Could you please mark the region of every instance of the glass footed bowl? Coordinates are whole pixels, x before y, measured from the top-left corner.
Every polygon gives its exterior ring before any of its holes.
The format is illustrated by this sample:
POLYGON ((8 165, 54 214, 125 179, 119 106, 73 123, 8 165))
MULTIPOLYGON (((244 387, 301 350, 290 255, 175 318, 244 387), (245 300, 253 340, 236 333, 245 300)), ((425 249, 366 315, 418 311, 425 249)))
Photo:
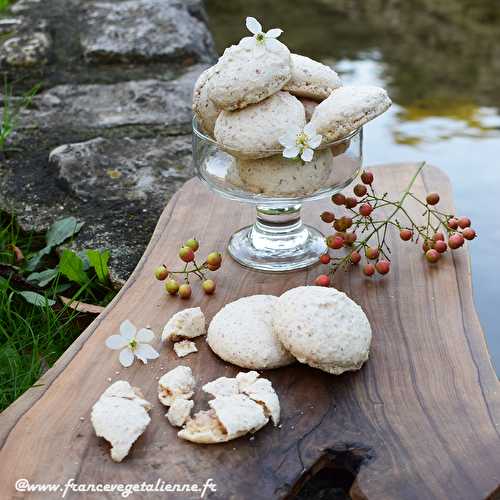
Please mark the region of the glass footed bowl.
POLYGON ((362 152, 363 134, 362 127, 343 138, 322 146, 316 150, 312 162, 283 158, 281 150, 258 152, 264 157, 257 160, 240 160, 226 150, 222 150, 219 144, 204 133, 195 118, 193 122, 193 158, 197 174, 212 190, 225 197, 240 202, 253 203, 256 207, 256 222, 252 225, 242 228, 232 235, 228 247, 229 254, 239 263, 253 269, 271 272, 280 272, 306 268, 317 263, 320 255, 326 252, 325 237, 320 231, 302 222, 300 212, 303 202, 330 196, 348 186, 358 175, 362 166, 362 152))

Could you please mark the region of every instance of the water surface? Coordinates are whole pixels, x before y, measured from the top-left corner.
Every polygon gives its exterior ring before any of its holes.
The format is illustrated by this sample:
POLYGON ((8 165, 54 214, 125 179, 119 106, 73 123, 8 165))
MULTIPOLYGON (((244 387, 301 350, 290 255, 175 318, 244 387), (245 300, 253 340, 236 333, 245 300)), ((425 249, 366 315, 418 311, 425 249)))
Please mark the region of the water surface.
POLYGON ((445 170, 452 180, 457 213, 469 215, 479 236, 470 247, 475 302, 486 337, 493 362, 500 375, 500 334, 495 310, 500 304, 500 222, 500 182, 500 9, 496 0, 413 0, 409 2, 386 2, 382 0, 311 0, 305 1, 265 0, 206 0, 210 21, 219 52, 245 35, 244 18, 249 14, 262 21, 265 29, 280 27, 285 31, 281 38, 292 51, 311 57, 333 66, 347 84, 376 84, 387 88, 394 103, 388 112, 365 127, 365 164, 424 160, 445 170))

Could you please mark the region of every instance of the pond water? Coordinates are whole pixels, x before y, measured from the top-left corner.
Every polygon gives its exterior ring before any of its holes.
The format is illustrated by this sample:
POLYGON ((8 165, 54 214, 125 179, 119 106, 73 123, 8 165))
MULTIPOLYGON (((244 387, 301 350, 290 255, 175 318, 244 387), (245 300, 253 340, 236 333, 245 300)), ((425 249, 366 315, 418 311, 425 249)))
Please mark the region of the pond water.
POLYGON ((486 337, 493 363, 500 376, 500 336, 496 309, 500 304, 500 223, 500 44, 500 11, 497 0, 414 0, 410 2, 387 2, 383 0, 311 0, 305 1, 265 0, 207 0, 206 5, 219 52, 245 35, 244 18, 249 14, 262 21, 265 29, 280 27, 285 31, 281 39, 293 51, 316 59, 333 66, 347 84, 376 84, 386 88, 394 103, 388 112, 365 127, 365 164, 424 160, 445 170, 452 180, 457 213, 469 215, 479 236, 470 247, 475 302, 486 337))

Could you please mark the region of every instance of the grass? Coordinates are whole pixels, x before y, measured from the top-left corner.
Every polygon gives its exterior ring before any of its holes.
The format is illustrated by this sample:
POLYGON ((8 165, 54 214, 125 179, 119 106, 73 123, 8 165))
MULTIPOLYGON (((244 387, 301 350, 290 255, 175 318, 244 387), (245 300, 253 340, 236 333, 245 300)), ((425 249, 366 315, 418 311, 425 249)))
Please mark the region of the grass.
POLYGON ((2 12, 6 10, 10 5, 12 2, 12 0, 0 0, 0 12, 2 12))
MULTIPOLYGON (((54 226, 44 235, 22 232, 13 218, 5 214, 0 214, 0 412, 36 382, 39 378, 59 357, 94 318, 90 315, 78 312, 59 300, 61 294, 71 298, 104 305, 116 294, 111 285, 107 268, 107 252, 91 252, 95 267, 84 257, 70 251, 72 267, 68 268, 53 248, 46 250, 48 241, 68 240, 67 233, 61 232, 68 224, 58 224, 59 232, 53 230, 54 226), (43 280, 38 279, 39 275, 46 276, 43 280), (33 271, 34 259, 38 262, 33 271)), ((76 225, 71 236, 82 226, 76 225)))

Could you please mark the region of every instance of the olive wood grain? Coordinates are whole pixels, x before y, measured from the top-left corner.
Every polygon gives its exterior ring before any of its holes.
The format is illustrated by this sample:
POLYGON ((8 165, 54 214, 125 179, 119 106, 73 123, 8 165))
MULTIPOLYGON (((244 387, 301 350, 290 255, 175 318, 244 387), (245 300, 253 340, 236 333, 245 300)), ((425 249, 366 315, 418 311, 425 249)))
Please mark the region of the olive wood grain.
MULTIPOLYGON (((226 444, 205 446, 180 441, 164 416, 166 409, 157 400, 157 379, 167 370, 184 363, 192 368, 199 385, 220 376, 234 376, 239 369, 220 361, 208 348, 203 338, 196 340, 200 352, 178 360, 170 346, 162 346, 160 359, 143 366, 139 361, 126 370, 119 365, 116 352, 105 348, 104 342, 127 317, 138 327, 149 325, 159 335, 167 319, 178 309, 200 305, 209 319, 226 303, 246 295, 262 293, 277 295, 294 286, 311 283, 319 269, 280 275, 258 273, 242 268, 225 255, 223 268, 214 275, 219 287, 215 295, 207 298, 197 285, 189 302, 167 296, 152 274, 158 263, 175 264, 179 243, 195 234, 201 242, 201 253, 225 248, 231 232, 253 221, 253 208, 220 198, 197 180, 191 180, 171 199, 138 266, 117 297, 39 381, 0 416, 0 498, 48 498, 46 493, 23 494, 14 490, 15 480, 26 477, 31 483, 64 483, 72 477, 78 483, 156 483, 157 479, 173 483, 202 483, 212 477, 218 488, 209 498, 234 499, 279 499, 295 493, 302 478, 324 466, 346 468, 355 478, 351 490, 352 498, 385 499, 479 499, 498 494, 500 481, 500 386, 494 372, 473 303, 470 270, 466 247, 445 256, 436 267, 423 260, 420 246, 401 242, 396 233, 391 239, 392 273, 384 279, 365 279, 357 269, 336 275, 335 284, 361 305, 372 323, 374 336, 370 361, 358 372, 335 376, 301 365, 266 372, 280 396, 283 422, 279 429, 268 425, 250 440, 248 436, 226 444), (153 405, 151 424, 121 464, 111 462, 108 444, 95 436, 89 418, 91 408, 110 380, 124 379, 141 388, 153 405)), ((378 190, 397 194, 407 185, 416 165, 387 165, 374 168, 378 190)), ((433 167, 426 167, 415 183, 415 192, 440 191, 443 208, 453 211, 451 187, 444 173, 433 167)), ((319 212, 331 206, 329 200, 305 204, 304 219, 324 230, 328 227, 319 221, 319 212)), ((135 493, 132 498, 198 498, 198 494, 135 493)), ((71 494, 65 498, 117 498, 116 494, 71 494)), ((204 406, 207 398, 198 393, 195 399, 198 407, 204 406)), ((418 206, 409 210, 419 214, 418 206)))

